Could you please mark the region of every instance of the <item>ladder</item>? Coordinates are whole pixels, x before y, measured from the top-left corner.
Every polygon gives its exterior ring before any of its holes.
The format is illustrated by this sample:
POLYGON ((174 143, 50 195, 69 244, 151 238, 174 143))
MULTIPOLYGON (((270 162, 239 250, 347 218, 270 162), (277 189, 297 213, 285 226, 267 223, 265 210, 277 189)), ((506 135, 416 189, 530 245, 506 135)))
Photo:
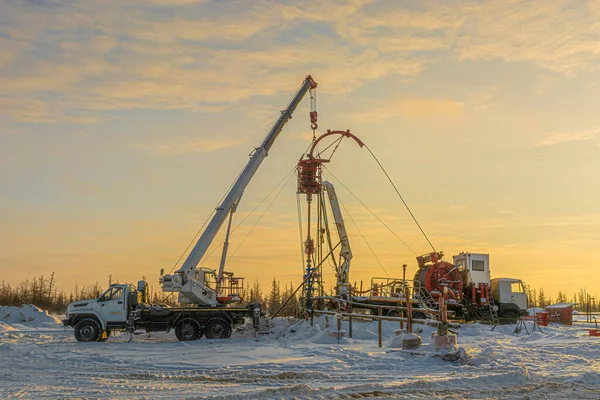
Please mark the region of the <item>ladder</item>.
POLYGON ((422 303, 426 306, 423 308, 430 308, 437 309, 438 307, 437 303, 432 297, 428 291, 424 288, 419 288, 418 297, 421 303, 422 303))
POLYGON ((493 296, 490 296, 488 299, 489 312, 490 318, 490 322, 495 326, 491 329, 494 330, 497 325, 499 325, 499 319, 497 311, 497 308, 494 301, 493 296))
MULTIPOLYGON (((425 288, 421 287, 418 291, 418 296, 416 296, 419 302, 420 308, 438 310, 438 305, 436 301, 432 297, 429 292, 425 288)), ((432 314, 427 314, 428 318, 433 319, 438 319, 432 314)))

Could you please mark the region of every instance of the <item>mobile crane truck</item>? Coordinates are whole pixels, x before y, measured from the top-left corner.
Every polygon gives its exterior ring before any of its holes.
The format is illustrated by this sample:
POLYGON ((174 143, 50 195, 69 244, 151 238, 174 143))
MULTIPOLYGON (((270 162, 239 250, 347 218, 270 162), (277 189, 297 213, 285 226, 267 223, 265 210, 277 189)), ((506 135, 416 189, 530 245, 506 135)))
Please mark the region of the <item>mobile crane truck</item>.
MULTIPOLYGON (((270 150, 274 142, 307 92, 315 90, 318 84, 308 75, 301 86, 263 141, 250 155, 250 159, 230 189, 180 269, 171 274, 164 275, 162 269, 160 281, 164 292, 176 292, 180 303, 187 306, 175 308, 150 304, 148 300, 148 284, 144 281, 139 281, 137 287, 130 284, 113 284, 96 299, 82 300, 68 305, 63 325, 73 327, 76 339, 83 342, 102 341, 107 339, 112 331, 119 330, 132 333, 140 329, 148 331, 169 331, 174 328, 177 339, 182 341, 199 339, 204 335, 210 339, 230 338, 234 325, 241 323, 248 317, 253 318, 253 326, 257 329, 261 311, 261 304, 231 305, 243 302, 243 278, 235 277, 233 273, 224 271, 233 216, 245 189, 270 150), (228 217, 228 224, 218 272, 198 265, 223 224, 228 217)), ((317 114, 312 93, 310 117, 312 130, 317 130, 317 114)))

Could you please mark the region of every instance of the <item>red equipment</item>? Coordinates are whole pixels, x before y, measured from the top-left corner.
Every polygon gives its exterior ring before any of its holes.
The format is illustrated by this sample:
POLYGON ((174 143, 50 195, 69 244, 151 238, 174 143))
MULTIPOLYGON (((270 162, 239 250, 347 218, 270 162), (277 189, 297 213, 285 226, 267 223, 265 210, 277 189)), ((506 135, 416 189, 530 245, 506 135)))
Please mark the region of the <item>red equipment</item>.
POLYGON ((316 159, 301 159, 298 164, 298 189, 297 193, 310 195, 318 193, 321 191, 321 182, 322 184, 321 174, 322 160, 316 159))
POLYGON ((464 282, 458 267, 448 262, 442 260, 443 252, 434 252, 417 257, 419 268, 414 279, 431 294, 432 297, 437 300, 443 295, 445 300, 449 298, 459 301, 462 295, 464 282), (443 290, 447 287, 447 291, 443 290))
POLYGON ((537 312, 535 313, 536 323, 540 326, 548 326, 549 324, 549 317, 548 312, 537 312))

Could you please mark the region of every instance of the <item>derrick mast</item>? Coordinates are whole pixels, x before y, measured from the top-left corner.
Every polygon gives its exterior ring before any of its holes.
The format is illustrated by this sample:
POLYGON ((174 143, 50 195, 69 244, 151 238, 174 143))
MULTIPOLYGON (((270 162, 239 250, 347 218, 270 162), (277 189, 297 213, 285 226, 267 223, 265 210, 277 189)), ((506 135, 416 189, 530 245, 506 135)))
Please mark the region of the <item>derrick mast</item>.
POLYGON ((317 145, 325 138, 334 135, 340 135, 339 141, 345 138, 352 138, 361 148, 365 144, 349 131, 334 131, 328 130, 325 134, 315 138, 309 152, 304 159, 299 160, 297 169, 298 177, 297 194, 305 194, 307 203, 307 234, 304 244, 305 266, 304 270, 303 305, 305 311, 309 311, 313 308, 312 299, 317 289, 322 290, 322 275, 320 269, 321 262, 317 264, 317 260, 322 260, 322 245, 325 241, 324 236, 326 234, 331 248, 331 240, 327 223, 327 216, 323 193, 323 188, 327 189, 339 236, 342 248, 340 264, 336 263, 336 274, 338 281, 336 288, 337 294, 347 294, 349 290, 348 276, 351 254, 348 240, 338 203, 333 187, 330 183, 322 181, 322 172, 323 164, 331 161, 315 154, 317 145), (311 228, 313 194, 317 197, 317 243, 315 246, 315 240, 311 235, 311 228))

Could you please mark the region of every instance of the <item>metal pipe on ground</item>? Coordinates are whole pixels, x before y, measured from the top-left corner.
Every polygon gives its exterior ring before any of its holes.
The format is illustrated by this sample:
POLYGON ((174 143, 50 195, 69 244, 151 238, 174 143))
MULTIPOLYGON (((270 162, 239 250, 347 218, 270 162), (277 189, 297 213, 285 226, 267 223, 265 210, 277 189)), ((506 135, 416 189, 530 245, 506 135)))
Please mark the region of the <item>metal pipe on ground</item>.
MULTIPOLYGON (((368 308, 379 308, 387 310, 396 310, 407 311, 407 307, 388 306, 363 303, 342 299, 332 296, 319 296, 312 299, 320 299, 329 300, 342 301, 350 305, 356 305, 368 308)), ((412 312, 421 312, 425 314, 434 314, 439 315, 441 311, 433 309, 416 308, 411 306, 412 312)), ((448 311, 448 314, 453 314, 452 312, 448 311)))
MULTIPOLYGON (((407 322, 408 319, 405 317, 395 317, 372 315, 365 314, 347 313, 340 313, 344 317, 349 317, 367 319, 373 320, 390 321, 402 321, 407 322)), ((433 327, 437 327, 440 323, 439 321, 432 320, 416 319, 412 319, 412 322, 433 327)), ((318 310, 314 310, 314 314, 334 315, 337 314, 333 311, 318 310)), ((460 329, 461 325, 456 323, 447 323, 448 327, 456 329, 460 329)))

